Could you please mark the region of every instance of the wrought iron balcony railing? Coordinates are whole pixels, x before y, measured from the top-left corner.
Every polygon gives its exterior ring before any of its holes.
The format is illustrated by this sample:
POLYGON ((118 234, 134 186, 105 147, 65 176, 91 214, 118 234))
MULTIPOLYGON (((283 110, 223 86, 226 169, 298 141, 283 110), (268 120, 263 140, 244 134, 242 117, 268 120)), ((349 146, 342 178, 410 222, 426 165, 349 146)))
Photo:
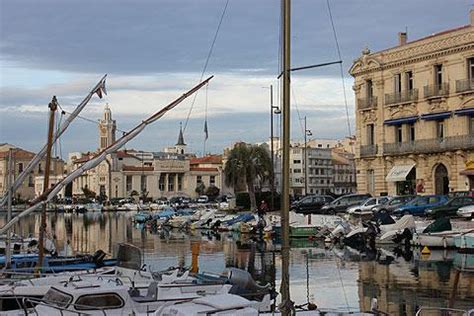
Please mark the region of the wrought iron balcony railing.
POLYGON ((385 105, 388 105, 402 103, 413 102, 418 100, 418 89, 414 89, 410 90, 407 90, 399 92, 397 92, 389 94, 385 94, 385 105))
POLYGON ((449 94, 449 84, 447 82, 439 84, 429 85, 428 85, 424 87, 424 94, 425 98, 429 98, 440 97, 445 96, 449 94))
POLYGON ((474 79, 466 79, 462 80, 457 80, 456 83, 456 92, 459 93, 465 92, 474 91, 474 79))
POLYGON ((358 108, 361 110, 369 109, 378 107, 377 106, 377 97, 373 96, 371 97, 358 99, 358 108))
POLYGON ((383 152, 384 154, 394 155, 416 153, 432 153, 466 149, 474 149, 474 135, 461 135, 459 136, 452 136, 443 138, 427 139, 398 143, 385 143, 383 147, 383 152))
POLYGON ((360 150, 360 156, 363 157, 368 157, 377 155, 378 147, 377 145, 361 145, 360 150))

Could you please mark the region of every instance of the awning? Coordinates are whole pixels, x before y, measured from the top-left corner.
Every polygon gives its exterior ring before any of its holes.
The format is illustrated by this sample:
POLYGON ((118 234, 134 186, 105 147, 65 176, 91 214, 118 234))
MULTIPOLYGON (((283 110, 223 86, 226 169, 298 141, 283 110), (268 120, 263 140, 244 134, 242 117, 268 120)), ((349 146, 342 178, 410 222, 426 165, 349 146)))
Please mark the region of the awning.
POLYGON ((474 169, 464 169, 466 170, 462 170, 460 173, 460 175, 473 176, 474 176, 474 169))
POLYGON ((461 109, 455 110, 455 115, 464 116, 474 116, 474 108, 465 108, 461 109))
POLYGON ((423 114, 421 115, 421 119, 426 120, 442 120, 450 117, 452 113, 451 111, 447 111, 445 112, 431 113, 427 114, 423 114))
POLYGON ((406 117, 394 119, 386 120, 384 122, 385 125, 395 125, 408 124, 416 122, 418 120, 418 116, 409 116, 411 117, 406 117))
POLYGON ((390 171, 386 177, 386 181, 391 182, 405 181, 408 175, 415 165, 416 164, 412 164, 410 165, 398 165, 393 167, 390 171))

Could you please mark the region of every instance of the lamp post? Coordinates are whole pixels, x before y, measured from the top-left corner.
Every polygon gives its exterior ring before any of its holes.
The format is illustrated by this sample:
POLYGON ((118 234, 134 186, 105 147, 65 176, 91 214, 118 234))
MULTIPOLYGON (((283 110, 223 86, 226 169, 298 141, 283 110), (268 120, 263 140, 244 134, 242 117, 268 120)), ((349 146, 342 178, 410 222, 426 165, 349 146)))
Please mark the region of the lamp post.
MULTIPOLYGON (((274 175, 274 144, 273 135, 274 129, 273 118, 273 114, 281 114, 281 111, 279 107, 273 105, 273 85, 270 85, 269 90, 270 88, 270 143, 271 165, 270 183, 271 191, 271 198, 270 209, 274 211, 274 196, 275 192, 274 175)), ((266 88, 268 87, 263 87, 266 88)))
POLYGON ((312 134, 311 130, 307 129, 307 120, 305 115, 304 120, 304 179, 305 197, 308 193, 308 189, 307 186, 308 186, 307 175, 307 136, 312 136, 312 134))

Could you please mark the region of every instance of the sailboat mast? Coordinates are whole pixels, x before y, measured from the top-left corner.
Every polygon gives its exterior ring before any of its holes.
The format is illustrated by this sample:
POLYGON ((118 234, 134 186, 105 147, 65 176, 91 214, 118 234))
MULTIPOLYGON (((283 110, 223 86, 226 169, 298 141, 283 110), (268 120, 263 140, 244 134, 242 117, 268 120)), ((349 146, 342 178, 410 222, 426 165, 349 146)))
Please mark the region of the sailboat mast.
MULTIPOLYGON (((55 112, 57 108, 57 100, 54 95, 52 100, 49 104, 50 113, 49 120, 48 137, 46 155, 45 171, 44 176, 43 189, 43 193, 47 192, 49 188, 49 179, 51 164, 51 150, 53 142, 54 120, 55 112)), ((39 240, 39 254, 37 266, 39 270, 43 266, 44 250, 44 245, 46 226, 46 217, 47 203, 44 203, 41 215, 40 233, 39 240)))
MULTIPOLYGON (((7 200, 7 222, 11 220, 12 210, 12 199, 13 191, 11 187, 13 180, 14 171, 13 154, 13 150, 14 149, 10 148, 8 158, 8 167, 7 184, 8 190, 7 195, 8 193, 7 200)), ((11 231, 8 229, 6 239, 6 249, 5 247, 6 260, 5 267, 10 269, 11 263, 11 231)))
POLYGON ((289 264, 290 248, 289 243, 290 234, 289 227, 289 214, 290 202, 289 197, 290 193, 289 189, 290 173, 289 175, 290 143, 290 77, 291 61, 290 57, 291 39, 290 27, 291 19, 291 0, 283 0, 283 20, 283 64, 283 103, 282 107, 283 121, 283 142, 282 146, 283 150, 282 177, 282 195, 281 216, 282 242, 282 277, 280 291, 282 298, 282 302, 280 308, 282 315, 290 315, 293 308, 290 297, 289 284, 289 264))

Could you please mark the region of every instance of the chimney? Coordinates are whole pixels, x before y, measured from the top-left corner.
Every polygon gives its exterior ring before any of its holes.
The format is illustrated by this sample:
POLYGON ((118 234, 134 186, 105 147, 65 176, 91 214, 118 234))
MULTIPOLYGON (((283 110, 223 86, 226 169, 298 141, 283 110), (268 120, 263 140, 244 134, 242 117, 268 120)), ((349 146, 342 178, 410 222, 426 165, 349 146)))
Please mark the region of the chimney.
MULTIPOLYGON (((399 41, 399 46, 405 45, 407 42, 407 32, 400 32, 398 33, 399 41)), ((472 19, 472 14, 471 17, 472 19)))
POLYGON ((474 9, 471 9, 470 12, 470 22, 471 26, 474 26, 474 9))

